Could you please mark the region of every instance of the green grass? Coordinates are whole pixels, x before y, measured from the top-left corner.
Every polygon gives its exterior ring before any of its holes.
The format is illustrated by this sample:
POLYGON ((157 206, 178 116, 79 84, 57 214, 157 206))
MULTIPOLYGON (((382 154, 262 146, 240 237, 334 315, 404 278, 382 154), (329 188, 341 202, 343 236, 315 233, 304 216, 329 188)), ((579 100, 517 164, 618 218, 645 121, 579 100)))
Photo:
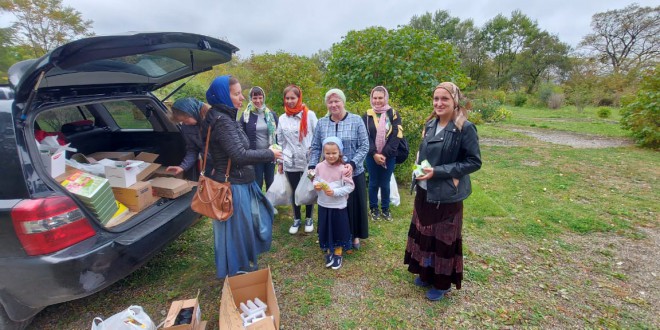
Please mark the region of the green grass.
MULTIPOLYGON (((281 323, 285 329, 335 329, 442 328, 471 329, 494 328, 656 328, 659 323, 657 300, 650 299, 642 276, 657 268, 657 242, 648 236, 658 232, 660 157, 657 152, 633 147, 581 149, 539 142, 508 129, 529 127, 531 121, 555 129, 613 137, 624 136, 617 123, 602 121, 609 128, 602 132, 585 122, 599 122, 594 108, 578 114, 574 109, 550 110, 515 108, 514 118, 504 124, 479 125, 480 139, 516 140, 516 147, 482 146, 483 168, 472 176, 473 194, 466 200, 463 231, 465 264, 463 290, 454 290, 442 301, 432 304, 423 298, 424 290, 413 285, 413 275, 408 272, 403 259, 413 200, 405 183, 400 184, 401 206, 392 208, 394 222, 371 222, 369 239, 363 240, 362 250, 345 257, 344 267, 338 271, 327 270, 322 264, 322 257, 315 234, 290 235, 291 211, 288 207, 279 208, 280 214, 275 218, 272 250, 260 257, 260 267, 271 267, 282 318, 281 323), (572 126, 555 119, 572 119, 583 125, 572 126)), ((172 300, 195 297, 199 289, 203 318, 209 320, 208 329, 216 329, 222 281, 215 279, 211 223, 207 219, 195 225, 144 267, 127 278, 92 296, 48 308, 36 318, 33 329, 86 329, 94 316, 108 316, 133 304, 142 305, 154 319, 160 321, 172 300)))
POLYGON ((587 107, 581 113, 573 106, 553 110, 545 108, 509 107, 507 108, 512 111, 512 116, 505 121, 504 124, 526 127, 546 128, 556 130, 598 135, 610 137, 626 137, 630 136, 630 132, 622 129, 619 124, 620 117, 619 112, 619 108, 611 108, 613 114, 608 118, 600 118, 597 114, 598 108, 592 107, 587 107))

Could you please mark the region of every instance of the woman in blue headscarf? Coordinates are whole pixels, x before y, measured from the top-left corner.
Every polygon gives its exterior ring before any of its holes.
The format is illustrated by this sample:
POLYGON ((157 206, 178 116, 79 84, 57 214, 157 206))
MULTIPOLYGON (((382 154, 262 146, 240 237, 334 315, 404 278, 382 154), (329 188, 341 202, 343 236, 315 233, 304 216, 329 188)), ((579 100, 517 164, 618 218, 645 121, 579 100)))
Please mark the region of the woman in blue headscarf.
POLYGON ((234 211, 232 216, 226 221, 213 221, 215 260, 218 279, 244 272, 249 272, 258 269, 257 260, 259 254, 269 250, 272 239, 272 227, 274 215, 274 209, 255 182, 254 164, 281 159, 281 151, 268 149, 250 150, 248 137, 236 120, 238 110, 242 105, 244 98, 239 81, 228 75, 215 78, 206 93, 207 101, 212 107, 202 123, 202 135, 206 134, 208 128, 211 127, 211 138, 209 146, 209 153, 213 160, 214 170, 210 178, 220 182, 228 180, 231 184, 234 211), (228 165, 230 169, 228 177, 225 177, 228 165))
MULTIPOLYGON (((186 144, 186 153, 179 166, 168 166, 166 171, 177 175, 192 168, 197 161, 199 154, 203 152, 205 140, 203 140, 200 131, 200 126, 204 117, 210 108, 210 105, 204 103, 194 98, 189 97, 177 100, 171 107, 171 115, 170 117, 173 122, 181 125, 180 128, 186 144)), ((207 160, 207 173, 210 173, 213 168, 211 159, 207 160)))

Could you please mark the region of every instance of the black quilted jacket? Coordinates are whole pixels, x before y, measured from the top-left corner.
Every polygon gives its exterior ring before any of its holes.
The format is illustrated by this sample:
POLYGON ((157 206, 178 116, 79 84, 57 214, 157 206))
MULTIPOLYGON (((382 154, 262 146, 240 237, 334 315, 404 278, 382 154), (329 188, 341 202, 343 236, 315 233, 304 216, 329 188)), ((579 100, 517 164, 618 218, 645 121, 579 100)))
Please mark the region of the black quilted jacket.
POLYGON ((204 137, 210 124, 211 128, 211 136, 209 146, 209 155, 213 158, 214 172, 209 176, 215 180, 221 182, 225 182, 225 174, 229 159, 231 158, 231 167, 229 175, 229 181, 233 184, 243 184, 255 181, 255 174, 253 164, 274 161, 274 153, 268 149, 250 150, 248 137, 243 130, 240 123, 235 120, 237 113, 237 109, 222 105, 214 105, 207 115, 202 126, 202 134, 204 137))

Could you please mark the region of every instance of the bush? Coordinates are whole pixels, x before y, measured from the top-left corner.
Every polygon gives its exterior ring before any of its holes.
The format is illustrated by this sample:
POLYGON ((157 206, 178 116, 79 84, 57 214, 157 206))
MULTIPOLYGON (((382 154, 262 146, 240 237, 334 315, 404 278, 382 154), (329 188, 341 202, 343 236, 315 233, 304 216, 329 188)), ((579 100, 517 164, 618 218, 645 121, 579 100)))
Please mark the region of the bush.
POLYGON ((660 106, 660 75, 657 74, 660 66, 656 66, 655 70, 650 70, 642 79, 640 90, 636 93, 636 98, 622 108, 621 113, 621 124, 623 128, 631 130, 634 138, 642 146, 656 149, 660 147, 660 106))
POLYGON ((526 104, 527 100, 527 95, 523 93, 516 93, 514 97, 514 100, 513 105, 517 107, 522 107, 526 104))
POLYGON ((564 94, 560 94, 552 93, 547 102, 548 107, 551 109, 558 109, 563 106, 564 100, 564 94))
POLYGON ((611 109, 606 107, 599 107, 597 111, 597 116, 600 118, 609 118, 611 115, 611 109))
POLYGON ((494 122, 503 120, 510 116, 510 111, 507 116, 507 110, 504 109, 499 102, 492 100, 477 99, 472 101, 472 111, 470 116, 478 116, 477 118, 481 119, 486 122, 494 122))

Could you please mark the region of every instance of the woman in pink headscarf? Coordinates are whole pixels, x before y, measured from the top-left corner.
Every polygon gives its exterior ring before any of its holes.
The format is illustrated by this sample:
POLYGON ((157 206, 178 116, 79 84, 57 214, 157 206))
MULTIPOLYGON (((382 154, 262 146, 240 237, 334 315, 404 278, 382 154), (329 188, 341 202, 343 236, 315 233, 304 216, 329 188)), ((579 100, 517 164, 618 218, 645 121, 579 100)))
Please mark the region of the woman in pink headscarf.
POLYGON ((372 108, 367 111, 363 118, 369 137, 369 150, 366 160, 366 166, 369 174, 368 193, 371 219, 375 221, 382 219, 388 221, 393 220, 389 211, 390 197, 390 181, 395 165, 395 160, 400 139, 403 138, 401 119, 397 112, 388 105, 389 95, 387 89, 381 85, 372 89, 370 98, 372 108), (380 189, 381 199, 381 208, 378 207, 378 193, 380 189))

